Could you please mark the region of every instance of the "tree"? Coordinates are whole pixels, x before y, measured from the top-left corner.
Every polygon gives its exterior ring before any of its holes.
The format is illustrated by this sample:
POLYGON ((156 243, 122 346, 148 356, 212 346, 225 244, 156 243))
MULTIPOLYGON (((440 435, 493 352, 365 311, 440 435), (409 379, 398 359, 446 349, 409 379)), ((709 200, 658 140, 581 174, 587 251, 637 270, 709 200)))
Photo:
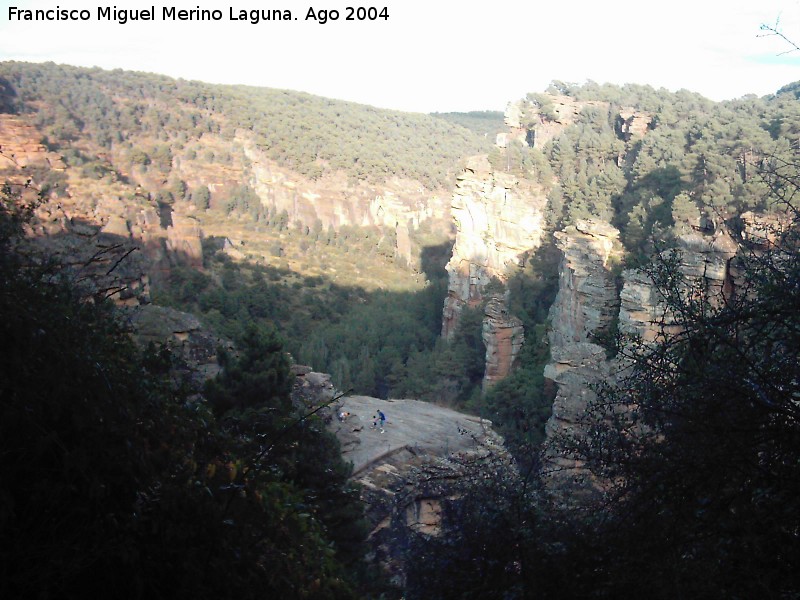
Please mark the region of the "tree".
POLYGON ((35 252, 22 233, 34 210, 6 186, 0 194, 0 337, 13 351, 0 362, 0 480, 0 594, 4 597, 80 597, 158 598, 355 597, 345 566, 358 560, 363 529, 357 490, 347 483, 350 470, 341 460, 338 446, 304 406, 301 413, 287 397, 290 383, 286 358, 277 339, 256 330, 247 332, 240 359, 229 358, 220 380, 209 386, 210 403, 221 418, 217 419, 203 399, 189 398, 186 387, 174 385, 171 354, 166 348, 137 349, 113 306, 76 285, 67 269, 35 252))

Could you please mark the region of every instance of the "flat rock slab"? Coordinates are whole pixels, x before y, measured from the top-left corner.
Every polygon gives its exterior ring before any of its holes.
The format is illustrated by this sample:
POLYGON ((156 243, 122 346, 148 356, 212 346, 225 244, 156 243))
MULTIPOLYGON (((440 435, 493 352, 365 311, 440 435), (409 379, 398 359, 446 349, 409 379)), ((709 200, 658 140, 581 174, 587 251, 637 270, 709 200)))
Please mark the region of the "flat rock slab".
POLYGON ((337 404, 337 413, 349 412, 350 416, 343 422, 335 417, 329 426, 340 441, 344 459, 353 463, 353 476, 405 449, 420 455, 446 456, 452 453, 475 450, 479 443, 497 437, 492 431, 490 421, 426 402, 408 399, 383 400, 364 396, 347 396, 337 404), (383 411, 387 420, 382 434, 379 426, 372 429, 373 417, 378 415, 378 410, 383 411))

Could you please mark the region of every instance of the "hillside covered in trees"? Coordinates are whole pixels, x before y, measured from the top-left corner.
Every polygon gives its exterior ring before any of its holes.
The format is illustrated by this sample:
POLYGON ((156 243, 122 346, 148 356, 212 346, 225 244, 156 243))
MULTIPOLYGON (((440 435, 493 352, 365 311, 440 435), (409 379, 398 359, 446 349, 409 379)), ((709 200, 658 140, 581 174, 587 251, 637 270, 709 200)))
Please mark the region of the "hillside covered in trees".
POLYGON ((79 138, 90 138, 103 152, 119 146, 126 149, 132 164, 151 163, 169 175, 171 159, 182 155, 188 141, 210 133, 230 140, 239 128, 252 133, 254 140, 272 159, 311 179, 339 169, 356 180, 381 180, 393 175, 418 180, 431 188, 446 185, 459 159, 487 147, 482 135, 478 136, 463 127, 422 114, 396 112, 284 90, 215 85, 119 70, 84 69, 49 63, 40 65, 7 62, 0 64, 0 110, 7 112, 36 112, 36 121, 52 145, 65 149, 79 138))

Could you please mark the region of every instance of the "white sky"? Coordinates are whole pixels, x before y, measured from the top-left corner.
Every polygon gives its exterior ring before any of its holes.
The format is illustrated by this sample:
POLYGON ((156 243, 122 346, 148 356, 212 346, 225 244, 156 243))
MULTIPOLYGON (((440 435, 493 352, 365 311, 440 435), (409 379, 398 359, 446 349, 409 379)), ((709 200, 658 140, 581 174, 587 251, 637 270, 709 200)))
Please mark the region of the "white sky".
POLYGON ((236 83, 297 90, 389 108, 413 111, 503 110, 507 102, 532 91, 542 91, 551 80, 644 83, 673 90, 685 88, 718 100, 751 94, 764 95, 800 78, 800 52, 780 55, 791 47, 776 38, 759 38, 759 24, 779 20, 785 34, 800 45, 800 0, 571 0, 481 0, 361 0, 361 5, 387 6, 389 20, 344 22, 345 6, 358 2, 341 0, 270 0, 266 3, 168 0, 155 4, 156 22, 97 22, 97 7, 146 8, 158 0, 104 4, 104 0, 0 0, 0 60, 42 61, 144 71, 216 83, 236 83), (9 6, 21 9, 52 8, 92 10, 89 22, 9 22, 9 6), (229 9, 269 8, 290 9, 298 21, 252 23, 228 21, 229 9), (166 6, 223 10, 223 20, 215 22, 162 22, 161 9, 166 6), (321 25, 304 19, 309 6, 341 10, 341 20, 321 25))

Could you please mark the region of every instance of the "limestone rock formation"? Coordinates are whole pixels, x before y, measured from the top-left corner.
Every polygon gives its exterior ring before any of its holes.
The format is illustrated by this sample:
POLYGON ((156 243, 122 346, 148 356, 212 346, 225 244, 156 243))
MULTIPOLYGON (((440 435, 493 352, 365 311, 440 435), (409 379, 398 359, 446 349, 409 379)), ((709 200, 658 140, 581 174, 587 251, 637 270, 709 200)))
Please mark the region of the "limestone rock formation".
POLYGON ((483 390, 485 391, 494 384, 509 375, 524 341, 524 330, 522 321, 508 312, 503 296, 493 295, 489 300, 484 310, 485 314, 482 327, 482 338, 486 348, 486 364, 483 382, 483 390))
POLYGON ((455 330, 463 306, 477 306, 483 299, 485 286, 495 277, 503 280, 509 267, 520 265, 527 254, 538 248, 541 244, 546 198, 541 191, 508 174, 493 172, 486 156, 472 157, 458 178, 452 202, 452 212, 456 227, 456 237, 452 256, 446 268, 449 274, 449 288, 444 307, 442 333, 445 338, 450 338, 455 330))

